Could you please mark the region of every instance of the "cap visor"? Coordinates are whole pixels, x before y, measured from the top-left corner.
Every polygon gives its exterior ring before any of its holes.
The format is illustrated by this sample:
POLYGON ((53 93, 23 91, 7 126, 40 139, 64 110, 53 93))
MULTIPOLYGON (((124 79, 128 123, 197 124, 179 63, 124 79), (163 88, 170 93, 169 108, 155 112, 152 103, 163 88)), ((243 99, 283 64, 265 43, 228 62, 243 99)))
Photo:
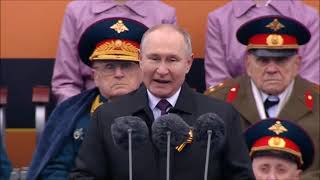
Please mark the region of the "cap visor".
POLYGON ((254 49, 249 51, 254 55, 258 57, 290 57, 298 53, 297 52, 296 50, 289 49, 291 50, 285 49, 281 50, 275 49, 254 49))

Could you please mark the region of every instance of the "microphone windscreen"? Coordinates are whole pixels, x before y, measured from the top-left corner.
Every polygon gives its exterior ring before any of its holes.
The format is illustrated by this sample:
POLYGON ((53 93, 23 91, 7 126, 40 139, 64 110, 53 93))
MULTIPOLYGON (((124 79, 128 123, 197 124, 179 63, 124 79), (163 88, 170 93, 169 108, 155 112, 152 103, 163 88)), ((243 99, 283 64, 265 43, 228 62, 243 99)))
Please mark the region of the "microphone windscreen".
POLYGON ((208 133, 208 130, 212 130, 211 142, 212 146, 211 146, 213 151, 218 151, 223 145, 225 141, 225 136, 226 132, 225 128, 225 124, 221 117, 214 113, 207 113, 202 115, 200 115, 195 124, 195 139, 200 142, 203 147, 207 146, 208 133))
POLYGON ((171 136, 170 141, 171 139, 170 146, 175 148, 178 144, 179 145, 185 141, 189 136, 189 131, 190 127, 184 121, 181 117, 175 114, 170 113, 161 116, 157 119, 154 122, 152 126, 152 138, 155 145, 156 145, 159 150, 165 152, 167 147, 167 131, 171 132, 171 136))
POLYGON ((120 117, 116 118, 111 126, 111 132, 113 139, 114 143, 123 149, 128 150, 128 140, 129 136, 128 133, 128 129, 132 129, 132 148, 136 148, 140 147, 146 143, 148 141, 149 137, 149 131, 145 121, 138 117, 134 116, 122 116, 124 117, 120 117))

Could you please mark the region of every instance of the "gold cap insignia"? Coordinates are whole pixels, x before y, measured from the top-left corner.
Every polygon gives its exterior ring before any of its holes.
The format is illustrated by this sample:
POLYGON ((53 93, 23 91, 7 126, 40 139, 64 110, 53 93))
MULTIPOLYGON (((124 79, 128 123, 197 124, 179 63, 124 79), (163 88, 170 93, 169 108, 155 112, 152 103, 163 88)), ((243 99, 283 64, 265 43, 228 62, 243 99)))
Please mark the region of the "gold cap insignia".
POLYGON ((125 25, 122 20, 118 20, 116 24, 112 25, 110 28, 114 30, 118 33, 120 33, 125 31, 129 31, 129 30, 125 25))
POLYGON ((273 30, 274 31, 278 31, 280 29, 286 27, 284 25, 279 22, 277 18, 275 18, 272 22, 265 26, 266 27, 273 30))
POLYGON ((283 141, 285 140, 279 137, 272 137, 268 140, 268 144, 270 147, 283 148, 285 147, 286 143, 287 142, 283 141))
POLYGON ((272 131, 278 135, 284 132, 285 132, 289 131, 282 125, 280 121, 276 121, 276 123, 270 127, 269 126, 268 130, 272 131))
POLYGON ((281 35, 273 34, 269 35, 266 39, 266 42, 268 46, 279 46, 283 45, 284 40, 283 39, 281 35))

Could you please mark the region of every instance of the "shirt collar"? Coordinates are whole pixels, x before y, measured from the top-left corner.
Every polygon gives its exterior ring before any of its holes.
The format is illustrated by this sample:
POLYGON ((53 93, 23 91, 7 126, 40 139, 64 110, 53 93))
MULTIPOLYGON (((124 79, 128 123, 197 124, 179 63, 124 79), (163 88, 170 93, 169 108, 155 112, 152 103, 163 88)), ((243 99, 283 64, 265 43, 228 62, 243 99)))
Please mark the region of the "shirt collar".
MULTIPOLYGON (((239 17, 243 15, 249 11, 249 10, 255 6, 255 4, 254 0, 232 0, 232 7, 235 13, 235 17, 239 17)), ((281 15, 285 15, 288 10, 289 6, 288 4, 293 2, 290 2, 295 0, 284 1, 282 0, 272 0, 268 5, 278 11, 281 15)))
POLYGON ((144 10, 144 6, 142 6, 143 1, 139 1, 129 0, 123 4, 121 4, 121 5, 112 0, 99 0, 101 1, 96 1, 93 3, 92 4, 92 11, 97 14, 102 12, 107 11, 117 6, 126 6, 132 10, 132 11, 141 16, 145 17, 146 15, 146 11, 144 10))
MULTIPOLYGON (((154 96, 147 88, 147 92, 149 101, 149 105, 150 109, 152 109, 153 110, 161 99, 161 98, 154 96)), ((176 103, 180 93, 181 89, 181 86, 176 93, 172 96, 168 98, 165 99, 173 106, 171 107, 174 107, 176 103)))

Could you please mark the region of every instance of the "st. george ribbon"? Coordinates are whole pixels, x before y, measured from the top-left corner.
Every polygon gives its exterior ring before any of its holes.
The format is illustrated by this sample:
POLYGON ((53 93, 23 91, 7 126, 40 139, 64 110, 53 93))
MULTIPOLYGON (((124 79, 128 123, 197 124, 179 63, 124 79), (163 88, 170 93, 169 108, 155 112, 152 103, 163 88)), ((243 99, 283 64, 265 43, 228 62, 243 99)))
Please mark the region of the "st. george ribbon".
POLYGON ((218 152, 222 147, 225 142, 225 135, 226 133, 224 121, 217 114, 213 113, 207 113, 200 116, 199 117, 196 122, 194 126, 195 133, 195 140, 201 143, 203 147, 206 147, 206 157, 204 175, 204 180, 207 180, 208 172, 209 158, 210 160, 210 148, 212 148, 211 151, 214 153, 218 152))
POLYGON ((111 126, 111 132, 113 139, 114 143, 123 149, 128 150, 129 156, 129 180, 132 180, 132 149, 135 148, 143 147, 143 146, 149 139, 149 133, 147 125, 146 125, 145 121, 138 117, 134 116, 126 116, 122 117, 119 117, 115 119, 113 124, 111 126))
POLYGON ((170 180, 170 147, 173 148, 181 144, 189 137, 189 133, 190 127, 184 121, 181 117, 175 114, 174 114, 168 113, 170 114, 163 115, 156 119, 152 125, 152 138, 154 143, 158 149, 162 152, 167 152, 166 175, 166 180, 170 180))

